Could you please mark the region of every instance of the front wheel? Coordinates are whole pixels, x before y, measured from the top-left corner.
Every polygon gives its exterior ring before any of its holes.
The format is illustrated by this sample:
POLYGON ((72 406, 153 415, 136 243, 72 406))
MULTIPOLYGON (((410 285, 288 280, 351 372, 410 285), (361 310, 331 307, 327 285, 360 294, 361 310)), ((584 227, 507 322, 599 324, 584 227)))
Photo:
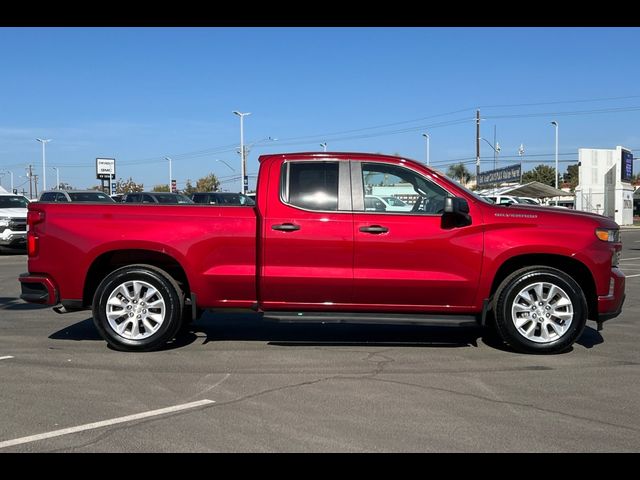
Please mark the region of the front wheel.
POLYGON ((173 338, 180 326, 183 308, 183 301, 180 288, 172 277, 161 269, 148 265, 131 265, 116 270, 108 275, 99 285, 94 296, 93 305, 93 315, 94 323, 102 336, 114 349, 125 351, 147 351, 157 349, 173 338))
POLYGON ((587 314, 587 303, 583 292, 579 284, 567 274, 551 267, 534 266, 521 269, 508 276, 501 284, 496 293, 494 307, 497 332, 503 341, 519 352, 528 353, 558 353, 568 349, 581 335, 585 327, 587 314))

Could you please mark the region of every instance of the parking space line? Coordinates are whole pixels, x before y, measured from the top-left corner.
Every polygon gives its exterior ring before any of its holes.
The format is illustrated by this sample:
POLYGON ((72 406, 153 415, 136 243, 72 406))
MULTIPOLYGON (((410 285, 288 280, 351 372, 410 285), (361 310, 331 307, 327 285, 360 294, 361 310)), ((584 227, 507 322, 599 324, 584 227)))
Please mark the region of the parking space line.
POLYGON ((640 259, 640 257, 635 257, 631 258, 621 258, 620 261, 638 260, 640 259))
POLYGON ((12 356, 2 356, 1 358, 0 356, 0 360, 15 358, 12 356))
POLYGON ((640 276, 640 274, 635 274, 633 275, 625 275, 626 279, 627 278, 637 277, 640 276))
POLYGON ((198 401, 174 406, 126 416, 92 423, 49 432, 0 442, 0 449, 13 446, 70 434, 85 431, 142 419, 190 409, 215 403, 213 400, 206 399, 198 401))

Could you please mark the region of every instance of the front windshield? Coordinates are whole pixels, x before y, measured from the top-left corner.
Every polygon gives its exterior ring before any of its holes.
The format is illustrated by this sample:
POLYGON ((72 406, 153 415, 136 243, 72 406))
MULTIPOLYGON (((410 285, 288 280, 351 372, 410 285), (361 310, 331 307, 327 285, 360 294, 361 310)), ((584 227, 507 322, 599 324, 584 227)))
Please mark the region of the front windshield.
POLYGON ((441 171, 432 167, 429 167, 434 170, 440 175, 441 175, 457 185, 460 188, 470 195, 475 199, 480 201, 484 203, 492 204, 493 202, 486 198, 471 190, 456 180, 453 179, 441 171))
POLYGON ((29 202, 25 197, 21 196, 0 196, 0 208, 27 208, 29 202))

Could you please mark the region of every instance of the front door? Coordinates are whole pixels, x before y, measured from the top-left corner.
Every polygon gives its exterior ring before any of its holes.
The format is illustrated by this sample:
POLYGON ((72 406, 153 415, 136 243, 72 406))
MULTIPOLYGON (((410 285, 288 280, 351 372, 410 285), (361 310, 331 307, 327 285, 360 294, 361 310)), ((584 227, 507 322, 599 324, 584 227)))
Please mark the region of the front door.
POLYGON ((354 303, 364 305, 376 305, 380 311, 438 311, 446 307, 449 311, 462 310, 473 305, 480 274, 483 249, 483 236, 480 218, 472 219, 472 224, 464 227, 447 228, 442 221, 445 196, 452 196, 443 188, 422 174, 403 166, 385 163, 352 161, 352 179, 354 214, 354 303), (389 208, 389 201, 381 201, 386 197, 395 197, 408 205, 400 210, 389 208))

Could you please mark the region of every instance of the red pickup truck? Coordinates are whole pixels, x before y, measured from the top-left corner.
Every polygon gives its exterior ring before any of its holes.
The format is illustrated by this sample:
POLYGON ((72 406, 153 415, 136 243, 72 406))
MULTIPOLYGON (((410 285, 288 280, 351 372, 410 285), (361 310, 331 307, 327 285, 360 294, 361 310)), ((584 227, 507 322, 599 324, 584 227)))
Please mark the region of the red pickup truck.
POLYGON ((519 352, 554 353, 568 349, 581 334, 588 319, 601 323, 621 313, 626 278, 616 265, 622 247, 618 225, 604 216, 552 208, 520 205, 495 206, 438 172, 412 160, 391 156, 356 153, 299 153, 261 156, 256 206, 85 204, 30 203, 28 214, 28 271, 19 277, 24 301, 54 305, 57 312, 92 308, 95 325, 106 341, 116 349, 135 351, 153 350, 172 340, 183 322, 194 320, 206 309, 246 309, 286 321, 416 323, 431 325, 491 325, 508 345, 519 352), (387 211, 384 202, 365 202, 366 195, 403 198, 405 209, 387 211))

